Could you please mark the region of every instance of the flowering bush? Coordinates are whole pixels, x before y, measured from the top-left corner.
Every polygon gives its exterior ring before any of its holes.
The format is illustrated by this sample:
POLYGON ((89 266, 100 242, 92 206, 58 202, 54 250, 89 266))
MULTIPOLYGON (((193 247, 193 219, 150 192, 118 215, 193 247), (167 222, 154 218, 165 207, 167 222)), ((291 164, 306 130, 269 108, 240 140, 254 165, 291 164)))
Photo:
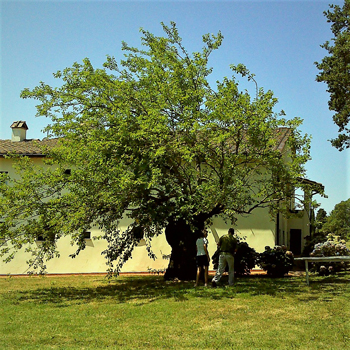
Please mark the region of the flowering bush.
POLYGON ((294 260, 294 256, 292 252, 287 250, 287 246, 276 246, 273 248, 266 246, 264 252, 259 254, 257 261, 258 265, 264 270, 267 271, 267 274, 274 277, 282 277, 292 269, 294 260))
POLYGON ((306 236, 305 238, 305 242, 304 247, 302 252, 302 256, 305 257, 309 257, 312 252, 314 248, 314 246, 318 243, 322 243, 327 241, 327 234, 323 232, 318 232, 316 233, 315 233, 311 236, 306 236))
POLYGON ((239 241, 238 244, 237 251, 235 255, 235 274, 239 276, 248 275, 250 274, 251 270, 255 267, 256 263, 257 255, 258 255, 256 251, 252 248, 245 242, 239 241))
MULTIPOLYGON (((339 256, 350 256, 350 250, 346 246, 346 241, 337 236, 333 234, 328 234, 326 242, 316 244, 313 250, 310 255, 316 257, 339 256)), ((347 269, 349 267, 349 263, 345 262, 323 262, 321 263, 314 263, 312 269, 315 272, 317 272, 321 275, 327 275, 347 269)))

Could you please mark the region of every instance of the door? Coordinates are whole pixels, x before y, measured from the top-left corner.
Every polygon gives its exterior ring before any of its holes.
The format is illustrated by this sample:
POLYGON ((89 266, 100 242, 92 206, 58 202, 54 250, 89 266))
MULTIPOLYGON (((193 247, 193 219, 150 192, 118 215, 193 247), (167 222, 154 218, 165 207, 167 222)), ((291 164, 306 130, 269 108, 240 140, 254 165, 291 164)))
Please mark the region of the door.
POLYGON ((290 232, 290 249, 293 253, 295 255, 300 255, 301 253, 301 245, 302 233, 301 229, 291 229, 290 232))

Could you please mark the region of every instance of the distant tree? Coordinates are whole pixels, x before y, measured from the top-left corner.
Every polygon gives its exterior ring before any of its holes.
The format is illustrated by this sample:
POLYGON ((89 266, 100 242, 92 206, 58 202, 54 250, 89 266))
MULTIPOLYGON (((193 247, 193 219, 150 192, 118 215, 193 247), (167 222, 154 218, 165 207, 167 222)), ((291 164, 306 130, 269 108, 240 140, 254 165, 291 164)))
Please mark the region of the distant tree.
POLYGON ((326 211, 322 208, 321 208, 317 211, 316 220, 315 218, 315 223, 316 231, 320 231, 327 220, 327 218, 328 216, 326 211))
POLYGON ((338 235, 342 238, 346 239, 350 239, 350 199, 343 201, 336 205, 330 214, 322 228, 323 233, 332 233, 338 235))
POLYGON ((322 231, 323 226, 327 220, 327 212, 322 208, 320 208, 317 212, 316 216, 313 221, 312 225, 312 229, 311 234, 305 237, 305 242, 304 247, 302 252, 302 256, 309 256, 312 251, 313 251, 315 244, 323 242, 327 240, 327 234, 322 231))
POLYGON ((173 22, 170 27, 163 25, 166 37, 158 37, 145 30, 141 30, 144 49, 133 48, 124 43, 125 59, 118 65, 114 57, 108 57, 103 69, 95 69, 87 58, 82 64, 74 63, 73 67, 57 72, 54 76, 63 80, 57 89, 43 83, 31 90, 25 88, 21 97, 38 99, 37 116, 45 116, 51 119, 51 124, 45 129, 52 138, 59 138, 58 147, 47 150, 46 167, 37 168, 26 158, 20 159, 17 165, 20 178, 7 184, 0 181, 0 237, 10 242, 1 252, 9 259, 25 244, 31 244, 39 234, 46 238, 40 250, 31 249, 34 257, 30 264, 43 268, 45 259, 58 255, 56 242, 67 234, 77 246, 76 256, 85 247, 84 232, 94 226, 103 230, 102 238, 109 242, 105 253, 110 271, 118 271, 141 239, 145 237, 151 257, 150 240, 164 231, 172 250, 167 276, 186 279, 195 277, 195 241, 198 233, 213 216, 220 215, 228 221, 234 222, 239 214, 249 214, 257 208, 269 208, 274 212, 290 195, 290 189, 298 186, 300 178, 305 175, 304 163, 309 159, 309 137, 298 132, 299 119, 287 120, 273 111, 277 101, 272 92, 259 89, 252 99, 248 92, 240 92, 235 77, 237 73, 254 81, 254 77, 243 65, 231 66, 234 75, 230 79, 226 77, 214 87, 209 86, 208 77, 212 71, 208 64, 210 54, 220 46, 223 36, 203 35, 203 51, 189 54, 183 46, 176 26, 173 22), (288 154, 281 154, 279 146, 281 128, 289 135, 288 154), (131 218, 131 223, 123 233, 119 225, 123 217, 131 218), (68 176, 64 170, 68 168, 72 170, 68 176))
POLYGON ((327 50, 329 55, 324 57, 321 62, 314 62, 320 71, 316 78, 317 82, 325 82, 328 86, 327 90, 330 94, 329 109, 335 112, 333 119, 335 123, 339 128, 339 136, 331 141, 332 145, 341 151, 350 147, 350 130, 348 126, 350 119, 350 27, 350 0, 345 0, 343 7, 336 5, 330 5, 330 10, 323 12, 327 18, 327 22, 332 23, 331 28, 334 38, 332 38, 333 44, 327 41, 321 46, 327 50))

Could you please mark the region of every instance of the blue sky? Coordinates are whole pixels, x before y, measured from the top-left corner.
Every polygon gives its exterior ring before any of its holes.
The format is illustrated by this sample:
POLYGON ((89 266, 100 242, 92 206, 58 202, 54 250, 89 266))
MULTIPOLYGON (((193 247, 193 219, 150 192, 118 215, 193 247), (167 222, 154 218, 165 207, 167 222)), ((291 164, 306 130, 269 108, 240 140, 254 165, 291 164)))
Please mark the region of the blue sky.
MULTIPOLYGON (((118 60, 122 58, 121 47, 122 40, 133 46, 140 46, 140 26, 157 35, 163 35, 160 22, 176 22, 185 45, 189 52, 200 50, 202 46, 201 38, 203 34, 222 32, 224 39, 221 48, 212 55, 210 63, 214 68, 212 82, 231 75, 228 65, 242 63, 254 74, 260 87, 274 92, 279 101, 276 111, 284 110, 289 118, 297 116, 305 120, 300 130, 312 136, 311 160, 307 165, 307 178, 325 184, 327 198, 315 198, 328 213, 337 203, 350 197, 350 150, 339 152, 326 141, 337 136, 337 129, 332 120, 332 113, 328 110, 326 85, 315 81, 317 70, 313 62, 322 60, 326 53, 319 45, 332 38, 330 28, 322 12, 328 9, 328 2, 342 5, 343 1, 296 1, 292 0, 268 1, 67 1, 32 1, 0 0, 1 40, 0 139, 9 139, 11 135, 10 125, 17 120, 25 120, 29 127, 27 138, 41 138, 45 136, 41 131, 50 120, 35 117, 35 100, 22 100, 19 96, 22 89, 35 87, 41 81, 56 86, 61 83, 53 78, 52 73, 70 66, 86 57, 90 58, 95 67, 101 67, 107 55, 115 56, 118 60)), ((246 87, 244 80, 240 78, 242 88, 246 87)))

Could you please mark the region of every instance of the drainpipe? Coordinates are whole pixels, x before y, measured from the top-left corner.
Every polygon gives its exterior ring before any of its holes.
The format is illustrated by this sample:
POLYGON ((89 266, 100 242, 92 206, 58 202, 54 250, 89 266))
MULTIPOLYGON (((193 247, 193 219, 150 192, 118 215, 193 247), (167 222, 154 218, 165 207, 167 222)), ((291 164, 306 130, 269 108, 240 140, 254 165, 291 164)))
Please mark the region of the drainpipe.
POLYGON ((276 245, 280 245, 279 229, 280 219, 280 214, 278 211, 276 219, 276 245))

